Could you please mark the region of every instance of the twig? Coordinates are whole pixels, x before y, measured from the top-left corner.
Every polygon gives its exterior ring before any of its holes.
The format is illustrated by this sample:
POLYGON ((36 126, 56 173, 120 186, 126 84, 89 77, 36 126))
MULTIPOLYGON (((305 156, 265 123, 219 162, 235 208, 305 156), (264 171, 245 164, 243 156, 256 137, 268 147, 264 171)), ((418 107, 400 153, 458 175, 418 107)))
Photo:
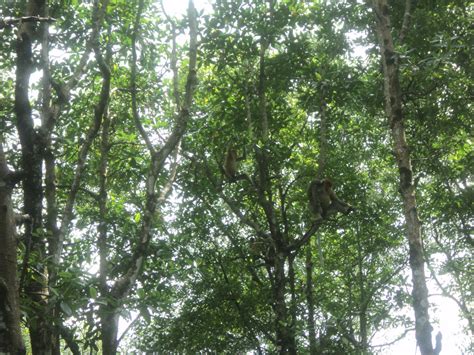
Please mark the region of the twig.
POLYGON ((407 329, 399 336, 392 341, 384 344, 376 345, 372 345, 371 347, 373 348, 386 347, 394 344, 403 338, 410 332, 415 330, 414 328, 410 328, 408 329, 407 329))

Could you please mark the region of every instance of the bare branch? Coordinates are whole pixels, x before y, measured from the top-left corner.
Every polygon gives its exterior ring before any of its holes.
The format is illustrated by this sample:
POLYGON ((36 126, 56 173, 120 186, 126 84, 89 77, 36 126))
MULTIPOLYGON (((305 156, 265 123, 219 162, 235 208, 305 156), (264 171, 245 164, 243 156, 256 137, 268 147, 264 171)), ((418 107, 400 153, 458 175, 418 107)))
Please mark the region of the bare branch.
POLYGON ((139 233, 139 241, 127 271, 121 278, 116 281, 111 290, 112 295, 118 299, 122 298, 127 294, 137 278, 147 254, 147 250, 150 239, 150 234, 158 201, 156 195, 156 183, 159 175, 162 171, 166 160, 179 144, 184 133, 190 116, 190 111, 196 82, 197 46, 197 14, 192 1, 190 1, 188 11, 190 34, 189 59, 188 76, 186 85, 184 102, 176 118, 175 125, 171 134, 161 149, 153 154, 149 168, 146 184, 146 205, 142 220, 141 229, 139 233))
POLYGON ((180 142, 172 154, 172 162, 169 169, 170 170, 168 178, 168 180, 164 186, 161 190, 157 203, 160 205, 164 204, 164 203, 171 192, 172 190, 173 184, 176 178, 178 166, 178 157, 180 150, 180 142))
POLYGON ((390 341, 390 342, 378 345, 373 345, 370 347, 375 348, 386 347, 392 345, 396 343, 403 338, 410 332, 414 331, 416 329, 412 328, 408 328, 410 329, 407 329, 399 336, 392 341, 390 341))
POLYGON ((51 17, 29 16, 24 16, 26 17, 14 18, 8 18, 0 19, 0 29, 11 27, 14 25, 22 23, 31 22, 45 22, 49 23, 54 22, 57 20, 51 17))
POLYGON ((405 12, 403 17, 403 21, 400 33, 399 38, 400 43, 403 43, 410 26, 412 14, 411 15, 412 10, 412 6, 415 7, 416 5, 417 0, 406 0, 405 5, 405 12))
MULTIPOLYGON (((80 150, 71 189, 65 206, 56 247, 53 256, 53 261, 58 264, 64 239, 72 219, 72 212, 76 197, 80 187, 80 183, 85 169, 87 156, 93 141, 96 137, 99 131, 103 117, 106 112, 110 94, 111 74, 107 62, 110 61, 111 54, 109 50, 106 59, 103 58, 100 50, 98 40, 92 44, 96 55, 96 58, 102 74, 102 85, 99 100, 94 109, 94 118, 90 126, 83 144, 80 150)), ((104 7, 108 2, 108 0, 103 0, 101 8, 96 8, 96 16, 100 16, 100 11, 105 11, 104 7)))
POLYGON ((293 251, 297 252, 301 247, 307 243, 309 239, 313 236, 320 227, 322 225, 322 221, 321 221, 314 223, 310 228, 300 239, 296 240, 293 244, 288 247, 289 251, 293 251))
POLYGON ((136 81, 137 73, 137 57, 136 46, 137 38, 140 27, 140 21, 144 6, 144 1, 140 0, 139 3, 137 13, 135 20, 133 33, 131 39, 132 43, 131 47, 132 51, 131 72, 131 88, 132 110, 134 121, 136 127, 146 144, 146 145, 152 156, 156 153, 155 149, 152 144, 146 131, 141 123, 140 116, 138 111, 137 100, 137 85, 136 81))

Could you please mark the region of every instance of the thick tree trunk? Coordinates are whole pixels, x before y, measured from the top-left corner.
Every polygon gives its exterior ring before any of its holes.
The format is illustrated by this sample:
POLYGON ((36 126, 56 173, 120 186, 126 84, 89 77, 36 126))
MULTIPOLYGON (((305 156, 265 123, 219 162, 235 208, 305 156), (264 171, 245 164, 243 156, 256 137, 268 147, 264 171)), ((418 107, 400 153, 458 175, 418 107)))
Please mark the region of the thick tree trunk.
POLYGON ((25 354, 25 348, 21 334, 20 323, 20 317, 19 300, 17 276, 17 257, 15 227, 15 220, 11 200, 11 190, 12 186, 11 175, 6 163, 1 140, 0 141, 0 350, 0 354, 25 354))
POLYGON ((431 336, 432 327, 429 321, 429 313, 428 292, 425 277, 423 251, 420 224, 418 217, 410 153, 406 140, 402 104, 402 94, 399 79, 399 66, 398 57, 394 47, 389 16, 389 7, 386 0, 373 0, 373 8, 376 18, 376 26, 380 44, 384 77, 385 99, 385 108, 390 124, 394 145, 394 149, 400 176, 400 191, 402 196, 409 247, 413 284, 412 298, 416 324, 416 339, 422 355, 434 355, 431 336))

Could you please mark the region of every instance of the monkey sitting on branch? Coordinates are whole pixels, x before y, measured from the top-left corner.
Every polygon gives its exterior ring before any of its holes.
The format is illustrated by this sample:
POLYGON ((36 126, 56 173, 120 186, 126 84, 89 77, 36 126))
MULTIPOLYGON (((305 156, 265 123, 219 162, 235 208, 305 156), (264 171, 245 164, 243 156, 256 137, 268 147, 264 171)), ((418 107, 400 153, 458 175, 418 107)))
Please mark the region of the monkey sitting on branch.
POLYGON ((225 159, 223 167, 224 173, 227 178, 230 182, 235 182, 244 179, 248 179, 248 177, 245 173, 239 174, 238 171, 238 162, 245 159, 245 153, 243 157, 238 157, 237 152, 233 147, 229 146, 225 159))
POLYGON ((310 184, 308 190, 308 197, 311 211, 314 221, 319 221, 325 219, 338 212, 345 214, 348 214, 355 209, 349 204, 339 199, 336 195, 332 187, 332 183, 328 178, 323 180, 313 180, 310 184))

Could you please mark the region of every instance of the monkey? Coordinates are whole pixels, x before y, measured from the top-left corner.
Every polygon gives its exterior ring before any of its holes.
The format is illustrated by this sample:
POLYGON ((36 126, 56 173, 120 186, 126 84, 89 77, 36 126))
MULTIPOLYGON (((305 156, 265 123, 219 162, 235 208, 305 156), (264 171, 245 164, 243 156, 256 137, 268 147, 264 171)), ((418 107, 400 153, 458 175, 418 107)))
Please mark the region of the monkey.
POLYGON ((310 206, 309 206, 315 221, 319 221, 339 212, 347 214, 353 210, 353 207, 347 203, 339 199, 336 195, 332 187, 332 183, 328 178, 323 180, 313 180, 310 184, 308 190, 308 197, 310 206))
POLYGON ((238 172, 238 161, 245 159, 245 149, 244 152, 244 156, 238 158, 237 151, 233 147, 229 146, 225 159, 223 167, 224 174, 230 182, 236 182, 237 180, 248 179, 248 175, 244 173, 240 174, 238 172))
POLYGON ((227 151, 227 154, 224 163, 224 171, 227 178, 231 181, 235 181, 237 175, 238 165, 238 158, 236 150, 231 147, 229 147, 227 151))

